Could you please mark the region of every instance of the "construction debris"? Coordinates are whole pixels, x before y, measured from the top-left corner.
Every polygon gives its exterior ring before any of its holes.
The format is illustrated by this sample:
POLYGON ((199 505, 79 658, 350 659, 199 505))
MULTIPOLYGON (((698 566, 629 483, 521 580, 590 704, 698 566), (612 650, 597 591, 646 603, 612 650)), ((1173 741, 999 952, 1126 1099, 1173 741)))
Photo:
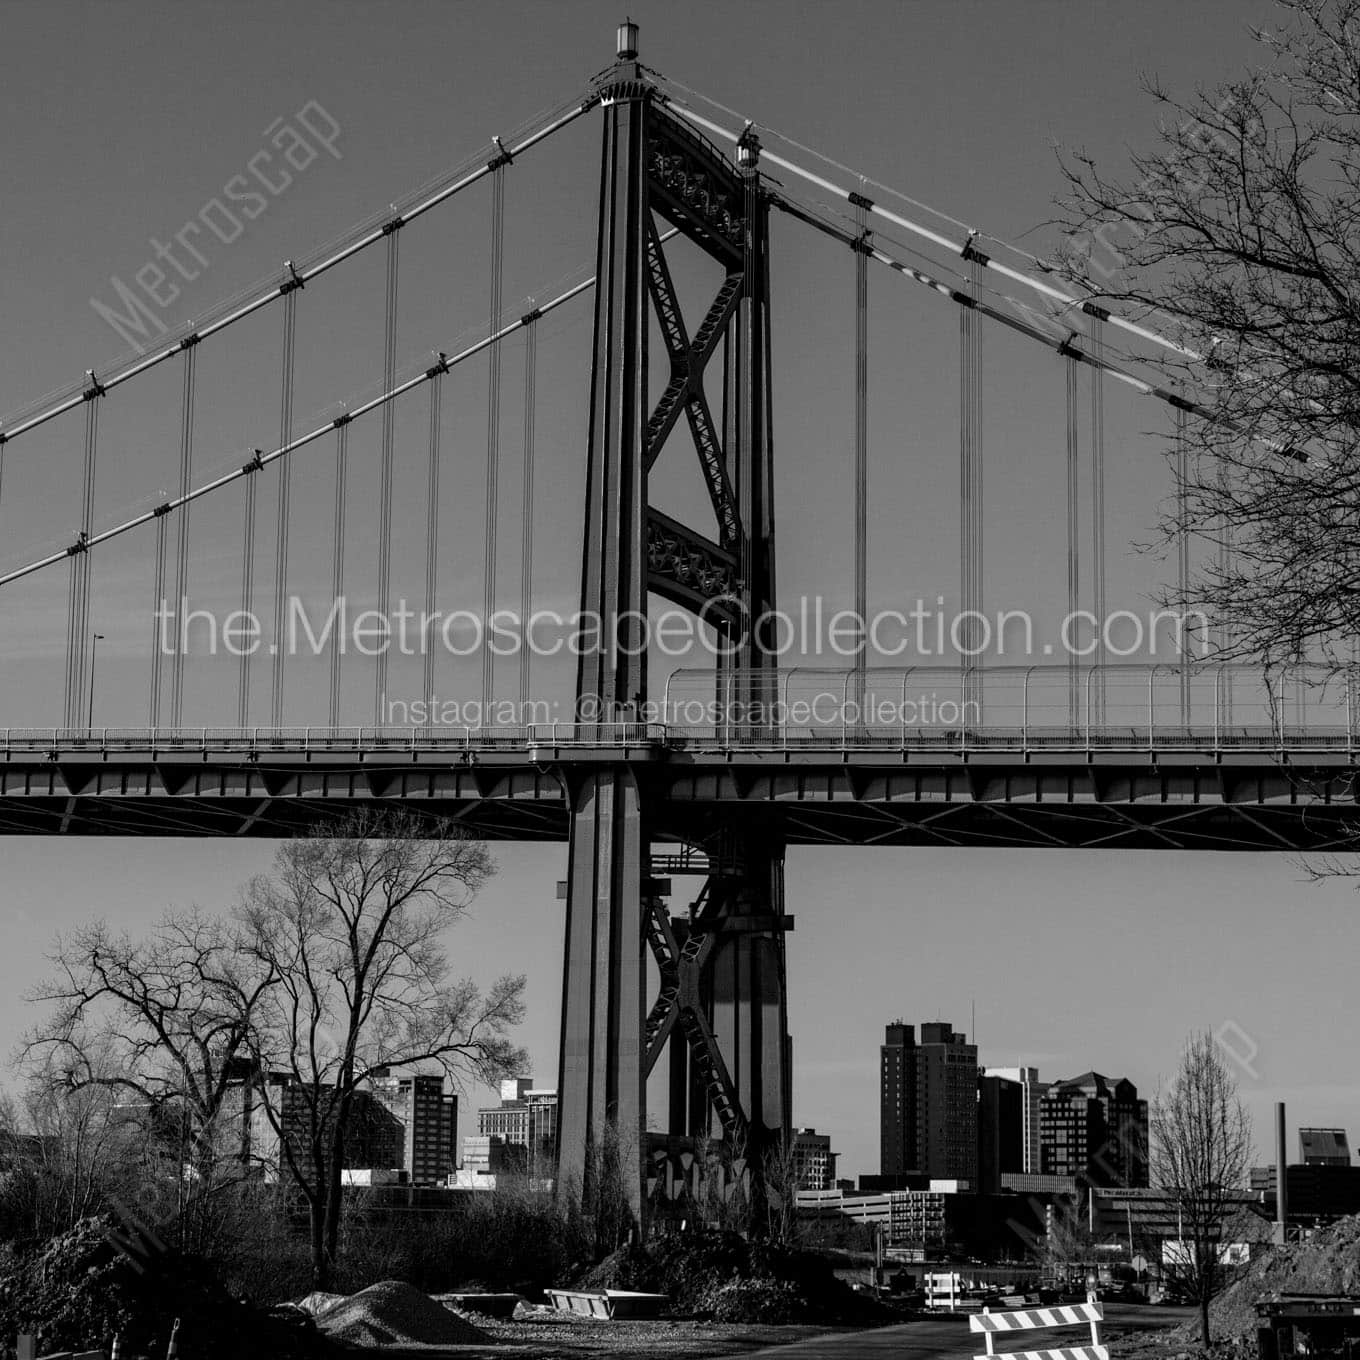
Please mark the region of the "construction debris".
MULTIPOLYGON (((1290 1294, 1346 1295, 1360 1293, 1360 1215, 1344 1218, 1316 1232, 1307 1241, 1269 1249, 1251 1263, 1243 1275, 1215 1298, 1210 1307, 1210 1325, 1212 1340, 1256 1351, 1257 1303, 1290 1294)), ((1175 1334, 1187 1341, 1198 1341, 1198 1321, 1180 1327, 1175 1334)))

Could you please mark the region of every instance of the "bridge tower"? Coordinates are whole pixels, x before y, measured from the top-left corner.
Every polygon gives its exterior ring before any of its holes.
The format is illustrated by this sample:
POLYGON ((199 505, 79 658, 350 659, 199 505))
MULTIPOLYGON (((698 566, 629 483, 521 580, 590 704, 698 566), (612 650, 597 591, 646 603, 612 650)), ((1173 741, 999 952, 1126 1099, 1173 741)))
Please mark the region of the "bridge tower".
MULTIPOLYGON (((760 616, 775 605, 770 393, 768 203, 757 176, 759 142, 747 132, 734 165, 673 114, 637 60, 637 26, 619 26, 617 63, 600 81, 603 126, 581 609, 602 621, 602 645, 578 663, 578 721, 636 721, 647 713, 646 609, 651 593, 691 611, 716 629, 726 650, 717 672, 718 699, 743 721, 758 701, 772 699, 774 661, 760 616), (697 455, 718 530, 713 538, 649 506, 647 476, 683 419, 697 455), (673 230, 693 243, 721 269, 722 282, 695 330, 687 325, 661 238, 673 230), (665 383, 654 405, 649 401, 649 338, 653 315, 664 344, 665 383), (715 419, 704 378, 712 364, 721 364, 721 406, 715 419)), ((784 953, 783 843, 756 823, 678 824, 649 789, 646 762, 625 757, 578 776, 572 790, 559 1083, 559 1184, 586 1187, 607 1143, 615 1146, 635 1212, 641 1217, 647 1177, 647 1079, 664 1055, 668 1060, 670 1136, 721 1135, 758 1171, 760 1152, 789 1128, 791 1110, 784 953), (685 841, 708 855, 710 874, 687 916, 672 920, 650 872, 650 845, 662 839, 685 841), (648 995, 649 953, 661 980, 654 999, 648 995)))

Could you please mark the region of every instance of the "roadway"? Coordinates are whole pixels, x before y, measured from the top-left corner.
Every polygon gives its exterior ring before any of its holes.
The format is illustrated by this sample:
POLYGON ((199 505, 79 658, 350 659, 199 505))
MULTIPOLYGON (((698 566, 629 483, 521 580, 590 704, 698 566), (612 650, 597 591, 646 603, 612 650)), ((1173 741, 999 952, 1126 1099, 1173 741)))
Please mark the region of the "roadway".
MULTIPOLYGON (((985 1349, 982 1336, 970 1334, 966 1315, 960 1314, 869 1330, 820 1337, 745 1353, 743 1360, 856 1360, 863 1356, 892 1356, 899 1360, 968 1360, 985 1349)), ((1101 1341, 1140 1331, 1158 1329, 1180 1324, 1195 1317, 1194 1308, 1107 1304, 1101 1341)), ((1013 1334, 996 1349, 1043 1349, 1089 1343, 1089 1332, 1084 1326, 1013 1334)))

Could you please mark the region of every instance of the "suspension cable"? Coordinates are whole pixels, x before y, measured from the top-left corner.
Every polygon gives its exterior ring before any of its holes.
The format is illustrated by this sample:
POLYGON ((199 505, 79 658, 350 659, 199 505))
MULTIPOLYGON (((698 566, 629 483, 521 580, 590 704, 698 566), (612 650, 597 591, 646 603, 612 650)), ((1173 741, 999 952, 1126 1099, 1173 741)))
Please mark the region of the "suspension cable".
MULTIPOLYGON (((1067 618, 1074 621, 1079 607, 1080 593, 1079 508, 1079 423, 1078 412, 1079 390, 1079 371, 1077 362, 1069 358, 1065 364, 1066 392, 1066 555, 1067 618)), ((1078 660, 1075 648, 1068 647, 1068 705, 1069 727, 1075 730, 1080 723, 1081 697, 1078 660)))
MULTIPOLYGON (((257 479, 254 475, 263 463, 260 451, 256 450, 254 459, 243 466, 240 473, 232 473, 230 480, 238 476, 245 476, 245 489, 243 527, 241 615, 248 625, 254 620, 254 570, 256 535, 257 479)), ((251 647, 247 645, 241 647, 239 661, 238 698, 238 727, 244 729, 249 726, 251 666, 251 647)), ((201 489, 190 494, 190 500, 202 493, 201 489)), ((134 522, 130 521, 123 527, 130 528, 134 522)))
MULTIPOLYGON (((274 601, 271 696, 271 725, 276 728, 283 726, 286 647, 287 586, 289 559, 289 532, 291 520, 291 462, 284 458, 279 465, 274 576, 274 601)), ((280 379, 280 445, 287 444, 292 434, 295 363, 296 309, 297 289, 289 291, 284 300, 280 379)))
MULTIPOLYGON (((1190 558, 1188 516, 1188 445, 1185 412, 1177 410, 1175 420, 1176 485, 1176 531, 1178 607, 1183 611, 1187 606, 1190 588, 1190 558)), ((1182 629, 1182 654, 1179 659, 1181 719, 1182 726, 1188 726, 1190 717, 1189 673, 1186 662, 1182 629)))
MULTIPOLYGON (((1070 336, 1060 341, 1039 328, 984 302, 980 302, 967 291, 954 288, 923 270, 903 262, 874 245, 869 250, 870 257, 902 276, 952 301, 1037 342, 1056 352, 1091 366, 1127 385, 1139 393, 1228 429, 1239 428, 1213 410, 1168 388, 1157 386, 1104 357, 1082 348, 1070 336)), ((771 191, 770 201, 781 210, 819 231, 848 245, 854 244, 855 236, 826 221, 815 212, 771 191)), ((1278 444, 1270 444, 1271 451, 1280 456, 1305 465, 1309 460, 1306 454, 1278 444)))
POLYGON ((164 649, 163 622, 168 612, 175 620, 176 627, 170 641, 174 656, 178 654, 180 640, 184 633, 183 620, 179 612, 169 610, 166 591, 167 515, 160 515, 156 521, 156 541, 153 592, 152 631, 149 692, 148 701, 148 724, 153 729, 159 728, 161 721, 162 676, 164 649))
MULTIPOLYGON (((178 496, 165 503, 170 508, 207 495, 243 478, 248 479, 261 468, 321 438, 343 420, 356 419, 400 397, 431 380, 434 374, 462 364, 498 344, 527 324, 527 319, 520 318, 449 357, 445 367, 420 373, 358 405, 345 417, 328 421, 269 452, 257 451, 247 463, 193 489, 183 501, 178 496)), ((65 560, 83 548, 72 545, 31 561, 0 576, 1 587, 65 560)), ((85 539, 83 547, 94 547, 112 540, 154 519, 158 511, 148 509, 85 539)), ((597 279, 591 275, 537 308, 537 317, 547 315, 594 287, 597 279)), ((660 237, 663 242, 678 234, 678 228, 671 228, 660 237)))
MULTIPOLYGON (((1218 542, 1217 559, 1220 582, 1225 582, 1233 569, 1234 547, 1233 524, 1231 518, 1225 515, 1218 542)), ((1223 722, 1230 725, 1233 720, 1233 672, 1225 670, 1222 674, 1223 691, 1221 698, 1223 722)), ((1232 626, 1225 618, 1218 623, 1217 640, 1221 660, 1228 655, 1235 644, 1235 635, 1232 626)), ((1226 504, 1230 490, 1230 468, 1226 458, 1218 461, 1218 491, 1220 504, 1226 504)), ((1360 651, 1352 641, 1351 665, 1354 670, 1360 664, 1360 651)))
MULTIPOLYGON (((978 677, 971 673, 981 666, 979 641, 982 601, 983 549, 982 539, 983 501, 982 412, 981 373, 981 324, 976 305, 965 305, 960 316, 960 589, 963 653, 960 664, 969 671, 963 700, 979 704, 981 693, 978 677)), ((975 262, 970 261, 969 302, 976 303, 980 276, 975 262)))
MULTIPOLYGON (((182 392, 179 494, 184 503, 179 507, 177 528, 175 610, 178 619, 187 611, 188 593, 188 554, 190 506, 186 498, 192 486, 192 457, 197 343, 185 347, 182 392)), ((185 658, 181 646, 175 646, 171 655, 171 726, 177 728, 181 725, 185 658)))
POLYGON ((519 671, 520 722, 524 722, 530 697, 531 675, 531 655, 528 632, 533 600, 534 492, 537 387, 536 376, 537 325, 535 312, 531 311, 526 318, 524 368, 524 413, 522 499, 521 516, 522 534, 521 557, 521 603, 520 618, 521 640, 519 671))
MULTIPOLYGON (((854 251, 855 273, 855 456, 854 487, 854 583, 857 638, 857 690, 862 691, 867 660, 868 593, 867 584, 868 394, 868 258, 866 251, 868 236, 863 205, 856 202, 860 240, 854 251)), ((856 696, 862 701, 864 695, 860 691, 856 696)))
MULTIPOLYGON (((361 234, 330 251, 315 262, 301 265, 280 282, 261 287, 265 290, 232 308, 224 315, 177 336, 160 349, 140 357, 124 368, 114 368, 101 379, 101 387, 108 392, 178 354, 186 341, 205 340, 286 295, 296 286, 311 281, 384 238, 390 230, 391 219, 374 229, 356 228, 361 234)), ((585 114, 599 102, 599 93, 593 90, 564 110, 560 103, 545 115, 547 122, 529 124, 525 134, 508 146, 508 157, 516 158, 585 114)), ((411 222, 491 174, 497 162, 493 161, 463 163, 474 167, 427 193, 417 189, 415 201, 400 209, 400 222, 411 222)), ((8 428, 0 430, 0 446, 78 406, 85 397, 79 390, 44 404, 31 414, 17 414, 8 428)))
MULTIPOLYGON (((378 609, 382 618, 387 619, 390 612, 392 511, 394 473, 394 408, 390 402, 381 408, 379 537, 378 546, 378 609)), ((399 229, 395 227, 388 234, 386 261, 386 281, 384 327, 384 367, 383 390, 391 390, 395 382, 398 310, 399 229)), ((387 647, 379 648, 375 661, 374 726, 383 726, 388 664, 387 647)))
MULTIPOLYGON (((482 701, 484 709, 492 701, 494 681, 494 655, 489 645, 490 620, 495 609, 496 593, 501 363, 499 347, 490 350, 488 377, 488 413, 485 500, 485 556, 482 659, 482 701)), ((492 179, 490 275, 490 312, 489 329, 493 331, 499 326, 502 304, 503 247, 504 239, 504 184, 503 167, 497 167, 492 179)))
POLYGON ((89 545, 91 541, 95 485, 99 400, 106 390, 90 372, 85 398, 86 412, 79 536, 71 551, 67 651, 67 671, 65 705, 65 727, 72 729, 79 727, 86 682, 86 639, 89 629, 90 572, 89 545))
POLYGON ((1090 436, 1092 609, 1097 621, 1093 662, 1096 669, 1091 701, 1096 711, 1091 716, 1096 723, 1104 723, 1105 680, 1104 667, 1106 661, 1105 624, 1108 609, 1107 596, 1104 369, 1099 362, 1104 356, 1104 323, 1094 316, 1089 323, 1092 356, 1098 361, 1091 366, 1091 431, 1090 436))
MULTIPOLYGON (((335 424, 336 444, 332 560, 332 597, 337 603, 343 599, 344 557, 347 511, 348 451, 349 418, 342 418, 335 424)), ((339 726, 341 687, 341 661, 343 650, 342 630, 336 628, 331 642, 329 661, 329 701, 328 708, 329 724, 333 729, 339 726)))
MULTIPOLYGON (((438 592, 438 556, 439 494, 442 373, 431 380, 429 392, 429 425, 427 487, 427 524, 425 598, 425 608, 430 620, 436 616, 438 592)), ((435 665, 435 646, 431 631, 427 629, 422 632, 424 663, 424 686, 422 696, 427 706, 428 724, 433 725, 435 665)))
MULTIPOLYGON (((968 251, 979 267, 992 270, 1056 302, 1108 322, 1146 341, 1190 360, 1202 361, 1204 356, 1151 329, 1111 311, 1092 300, 1076 296, 1023 271, 1004 264, 972 245, 976 233, 970 233, 968 241, 961 243, 870 200, 866 200, 867 210, 944 249, 957 253, 968 251)), ((763 147, 763 159, 846 201, 851 201, 852 192, 763 147)), ((738 143, 741 134, 730 130, 672 99, 667 101, 680 116, 733 143, 738 143)))

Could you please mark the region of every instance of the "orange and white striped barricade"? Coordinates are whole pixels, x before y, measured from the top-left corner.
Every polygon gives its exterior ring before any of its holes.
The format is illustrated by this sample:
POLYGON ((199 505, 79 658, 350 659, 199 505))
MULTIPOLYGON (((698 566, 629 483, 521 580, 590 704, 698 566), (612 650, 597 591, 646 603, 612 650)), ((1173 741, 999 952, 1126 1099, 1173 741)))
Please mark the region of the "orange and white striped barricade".
POLYGON ((970 1332, 984 1334, 986 1351, 973 1360, 1109 1360, 1109 1350, 1100 1340, 1099 1326, 1103 1318, 1103 1306, 1093 1299, 1084 1303, 1034 1308, 1010 1312, 992 1313, 986 1309, 970 1318, 970 1332), (996 1334, 1085 1325, 1090 1326, 1090 1344, 1020 1351, 998 1352, 993 1348, 996 1334))

